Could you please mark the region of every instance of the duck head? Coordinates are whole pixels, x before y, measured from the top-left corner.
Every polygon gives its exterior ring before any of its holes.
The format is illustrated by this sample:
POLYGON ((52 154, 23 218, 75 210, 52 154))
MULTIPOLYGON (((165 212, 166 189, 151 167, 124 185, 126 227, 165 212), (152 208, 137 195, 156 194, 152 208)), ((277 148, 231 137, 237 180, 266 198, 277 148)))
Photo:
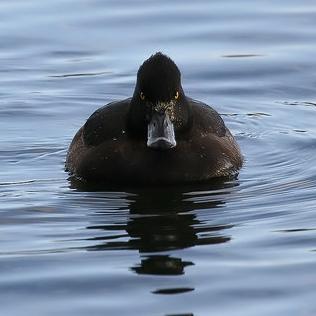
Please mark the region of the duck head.
POLYGON ((176 147, 177 143, 177 136, 189 127, 191 120, 189 104, 184 94, 181 84, 181 74, 175 63, 167 56, 159 52, 147 59, 139 68, 137 76, 137 80, 128 115, 128 126, 130 131, 143 137, 148 147, 158 150, 166 150, 176 147))

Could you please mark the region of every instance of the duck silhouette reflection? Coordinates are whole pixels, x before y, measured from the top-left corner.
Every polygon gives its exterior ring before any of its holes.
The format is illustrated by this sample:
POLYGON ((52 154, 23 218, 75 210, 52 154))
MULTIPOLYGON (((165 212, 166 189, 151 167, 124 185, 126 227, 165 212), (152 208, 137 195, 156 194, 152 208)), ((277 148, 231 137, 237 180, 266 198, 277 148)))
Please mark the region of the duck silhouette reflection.
MULTIPOLYGON (((97 245, 89 246, 87 250, 94 251, 117 250, 138 250, 141 255, 141 262, 130 269, 140 274, 173 275, 179 275, 184 273, 184 268, 195 263, 176 258, 164 252, 202 245, 218 244, 228 242, 231 238, 226 230, 234 226, 229 224, 221 225, 213 225, 209 222, 199 220, 198 213, 202 211, 211 212, 225 204, 225 196, 231 192, 233 187, 238 184, 234 182, 218 183, 210 185, 199 185, 180 187, 155 188, 147 189, 141 188, 128 190, 128 199, 129 217, 126 224, 106 224, 98 223, 87 227, 87 229, 108 232, 103 236, 92 237, 88 240, 97 241, 97 245), (121 238, 124 234, 109 236, 109 231, 123 231, 127 231, 128 238, 121 238), (184 192, 194 192, 193 197, 184 192)), ((72 186, 80 190, 87 190, 91 191, 100 190, 107 192, 118 192, 113 188, 105 188, 87 187, 77 182, 72 182, 72 186)), ((100 210, 98 214, 108 215, 100 210)))

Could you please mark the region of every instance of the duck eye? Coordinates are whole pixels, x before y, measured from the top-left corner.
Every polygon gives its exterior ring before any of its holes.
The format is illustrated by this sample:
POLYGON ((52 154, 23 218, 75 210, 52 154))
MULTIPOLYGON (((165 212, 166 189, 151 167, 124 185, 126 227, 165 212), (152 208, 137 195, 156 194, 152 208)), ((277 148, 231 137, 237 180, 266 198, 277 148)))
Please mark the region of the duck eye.
POLYGON ((177 91, 175 95, 175 99, 177 100, 179 96, 179 92, 177 91))
POLYGON ((140 92, 140 96, 141 100, 145 100, 145 96, 143 92, 140 92))

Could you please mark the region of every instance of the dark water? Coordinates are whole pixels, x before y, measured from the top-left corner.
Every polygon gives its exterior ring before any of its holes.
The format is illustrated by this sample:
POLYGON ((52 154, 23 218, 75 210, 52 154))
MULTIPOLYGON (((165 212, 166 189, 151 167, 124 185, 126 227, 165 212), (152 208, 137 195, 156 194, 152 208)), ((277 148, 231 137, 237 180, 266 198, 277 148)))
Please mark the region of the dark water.
POLYGON ((1 0, 0 5, 0 293, 1 315, 286 315, 316 315, 316 167, 315 163, 316 145, 316 2, 311 0, 215 1, 130 1, 72 0, 44 1, 1 0), (107 102, 131 96, 138 67, 143 60, 158 50, 168 53, 182 69, 184 90, 190 96, 212 104, 219 111, 239 142, 246 160, 238 180, 200 186, 147 189, 133 188, 114 188, 103 190, 82 187, 70 182, 63 168, 67 148, 75 132, 95 109, 107 102))

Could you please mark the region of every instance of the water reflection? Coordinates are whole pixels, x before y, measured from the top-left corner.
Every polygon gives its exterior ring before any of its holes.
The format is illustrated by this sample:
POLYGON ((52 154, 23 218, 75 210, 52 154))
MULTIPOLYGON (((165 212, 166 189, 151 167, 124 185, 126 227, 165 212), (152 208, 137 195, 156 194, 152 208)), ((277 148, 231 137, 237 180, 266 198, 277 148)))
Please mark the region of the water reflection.
MULTIPOLYGON (((230 224, 219 224, 212 223, 211 214, 217 209, 225 205, 225 198, 237 184, 237 182, 218 182, 213 184, 195 186, 158 188, 150 189, 141 188, 128 190, 129 214, 126 224, 114 224, 98 223, 87 227, 87 229, 106 233, 89 239, 98 242, 94 245, 87 248, 91 251, 120 250, 138 250, 141 255, 141 260, 138 265, 131 267, 131 270, 139 274, 164 275, 180 275, 185 273, 185 268, 195 264, 164 252, 193 247, 199 245, 208 245, 228 242, 231 238, 226 230, 234 226, 230 224), (203 220, 199 219, 199 212, 208 212, 203 220), (127 236, 122 231, 127 232, 127 236)), ((72 187, 81 190, 89 190, 93 192, 104 190, 104 188, 87 186, 72 179, 72 187)), ((107 205, 104 210, 98 210, 98 216, 108 216, 107 205)), ((104 197, 111 191, 118 190, 106 188, 104 197)))
POLYGON ((193 265, 193 263, 188 261, 184 261, 180 258, 172 257, 168 255, 151 255, 141 260, 140 265, 130 268, 134 271, 139 274, 160 275, 180 275, 184 274, 184 269, 185 267, 193 265))

